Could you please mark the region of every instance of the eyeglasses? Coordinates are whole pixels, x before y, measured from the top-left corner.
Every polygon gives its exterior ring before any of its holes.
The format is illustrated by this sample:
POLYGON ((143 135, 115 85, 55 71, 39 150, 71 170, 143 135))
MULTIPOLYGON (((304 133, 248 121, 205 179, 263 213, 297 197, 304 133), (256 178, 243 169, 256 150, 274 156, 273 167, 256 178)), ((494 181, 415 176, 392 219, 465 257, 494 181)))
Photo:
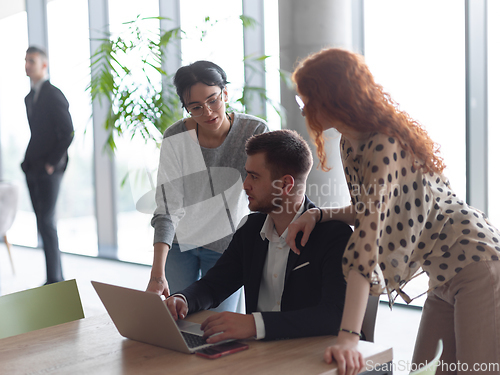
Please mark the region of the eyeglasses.
POLYGON ((220 109, 223 103, 222 98, 223 91, 221 89, 221 93, 217 97, 209 99, 208 101, 202 104, 200 104, 187 108, 186 108, 189 113, 192 117, 199 117, 203 115, 206 107, 212 111, 216 111, 220 109))
POLYGON ((304 109, 305 105, 300 96, 299 95, 295 95, 295 99, 301 111, 302 116, 306 116, 305 115, 304 109))

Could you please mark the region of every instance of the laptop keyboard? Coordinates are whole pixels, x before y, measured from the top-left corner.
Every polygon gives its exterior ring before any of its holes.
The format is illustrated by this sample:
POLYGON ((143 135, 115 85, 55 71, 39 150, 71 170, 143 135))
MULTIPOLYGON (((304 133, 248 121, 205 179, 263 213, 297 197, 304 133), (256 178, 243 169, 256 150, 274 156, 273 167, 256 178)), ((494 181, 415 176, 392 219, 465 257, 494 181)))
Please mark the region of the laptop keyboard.
POLYGON ((201 336, 182 331, 181 330, 181 334, 182 334, 185 341, 189 348, 194 348, 203 345, 207 344, 206 340, 201 336))

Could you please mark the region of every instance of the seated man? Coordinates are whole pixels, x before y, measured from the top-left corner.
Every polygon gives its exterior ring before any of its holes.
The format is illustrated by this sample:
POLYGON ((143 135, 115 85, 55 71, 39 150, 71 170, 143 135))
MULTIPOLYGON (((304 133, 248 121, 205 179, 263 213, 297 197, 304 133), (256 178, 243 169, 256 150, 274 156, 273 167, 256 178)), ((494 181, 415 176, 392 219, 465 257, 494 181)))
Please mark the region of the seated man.
POLYGON ((254 212, 242 221, 229 246, 215 265, 203 278, 166 299, 166 303, 175 319, 182 319, 189 313, 216 307, 226 298, 244 285, 246 314, 223 312, 210 316, 202 325, 207 342, 214 343, 228 339, 244 339, 253 337, 266 340, 337 334, 342 316, 346 286, 341 265, 344 250, 352 231, 348 225, 339 221, 330 221, 316 225, 305 247, 301 247, 300 256, 292 252, 285 242, 288 225, 295 220, 306 210, 315 206, 305 195, 305 184, 313 162, 311 151, 302 137, 295 131, 281 130, 252 136, 246 143, 247 160, 245 166, 247 173, 243 186, 249 200, 249 209, 254 212))

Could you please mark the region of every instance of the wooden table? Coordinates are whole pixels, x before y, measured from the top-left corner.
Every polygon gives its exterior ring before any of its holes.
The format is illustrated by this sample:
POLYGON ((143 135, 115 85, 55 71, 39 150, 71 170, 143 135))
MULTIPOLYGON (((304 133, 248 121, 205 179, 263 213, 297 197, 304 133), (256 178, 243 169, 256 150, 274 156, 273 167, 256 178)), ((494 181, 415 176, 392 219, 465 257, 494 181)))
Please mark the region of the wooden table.
MULTIPOLYGON (((234 374, 242 375, 249 374, 337 374, 336 364, 326 364, 323 360, 324 349, 335 341, 335 336, 327 336, 266 342, 260 341, 248 340, 249 349, 235 354, 211 360, 150 345, 123 338, 118 332, 107 314, 104 314, 11 337, 0 340, 0 374, 88 374, 92 375, 135 374, 234 374)), ((365 358, 379 364, 383 364, 392 361, 392 348, 384 348, 368 342, 360 342, 360 349, 365 358)), ((210 311, 191 315, 189 321, 202 322, 210 311)))

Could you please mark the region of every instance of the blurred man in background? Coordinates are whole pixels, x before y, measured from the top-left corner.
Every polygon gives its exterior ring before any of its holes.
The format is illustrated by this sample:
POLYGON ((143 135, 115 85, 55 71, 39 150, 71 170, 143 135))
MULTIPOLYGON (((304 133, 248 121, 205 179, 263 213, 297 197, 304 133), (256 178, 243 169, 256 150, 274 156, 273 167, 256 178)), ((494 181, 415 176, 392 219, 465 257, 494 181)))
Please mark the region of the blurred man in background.
POLYGON ((48 77, 48 59, 45 51, 37 47, 32 46, 27 49, 25 63, 26 75, 31 79, 31 90, 25 99, 27 113, 31 136, 21 168, 26 175, 27 184, 37 221, 38 232, 42 240, 46 260, 47 284, 58 282, 64 280, 62 271, 61 256, 59 248, 55 216, 56 203, 62 178, 68 162, 68 155, 67 150, 72 141, 74 131, 71 117, 68 109, 69 105, 67 100, 61 91, 50 83, 48 77))

